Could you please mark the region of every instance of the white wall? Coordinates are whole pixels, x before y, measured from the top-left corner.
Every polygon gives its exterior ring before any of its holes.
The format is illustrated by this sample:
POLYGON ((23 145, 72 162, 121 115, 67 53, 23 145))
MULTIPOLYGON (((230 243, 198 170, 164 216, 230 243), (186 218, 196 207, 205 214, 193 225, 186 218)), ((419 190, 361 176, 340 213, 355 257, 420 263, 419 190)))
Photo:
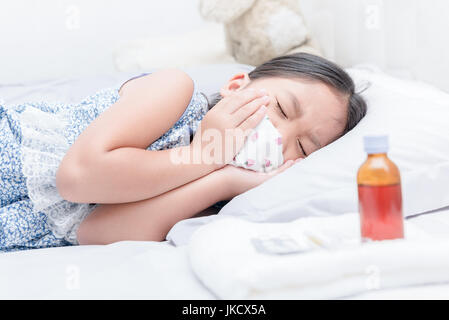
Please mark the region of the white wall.
MULTIPOLYGON (((211 27, 211 23, 202 21, 197 11, 197 0, 0 0, 0 83, 7 83, 69 75, 108 73, 115 70, 113 54, 124 42, 139 38, 177 34, 211 27)), ((311 29, 321 43, 326 54, 345 66, 367 62, 376 64, 395 74, 425 80, 449 91, 449 41, 446 34, 449 29, 449 1, 445 0, 299 0, 311 29)), ((221 41, 222 35, 217 33, 217 38, 221 41)))
POLYGON ((349 66, 361 63, 374 63, 392 73, 402 76, 408 76, 435 84, 449 91, 449 38, 447 34, 449 30, 449 1, 445 0, 300 0, 305 15, 313 32, 320 41, 326 54, 345 66, 349 66))
POLYGON ((122 43, 135 38, 158 35, 171 34, 202 28, 208 24, 202 21, 197 11, 197 1, 175 0, 0 0, 0 83, 13 82, 29 79, 39 79, 65 75, 75 75, 101 73, 108 73, 115 70, 113 53, 122 43))

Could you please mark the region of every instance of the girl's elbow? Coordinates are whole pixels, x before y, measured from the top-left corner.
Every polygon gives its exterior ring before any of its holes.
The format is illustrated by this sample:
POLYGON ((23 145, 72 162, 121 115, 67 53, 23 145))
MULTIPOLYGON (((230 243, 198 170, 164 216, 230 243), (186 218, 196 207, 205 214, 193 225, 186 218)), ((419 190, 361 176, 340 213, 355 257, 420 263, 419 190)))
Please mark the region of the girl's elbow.
POLYGON ((81 175, 80 172, 81 171, 79 167, 75 165, 69 165, 62 163, 58 169, 56 175, 56 187, 59 194, 62 198, 68 201, 73 202, 82 202, 80 198, 79 190, 81 189, 80 186, 81 175))

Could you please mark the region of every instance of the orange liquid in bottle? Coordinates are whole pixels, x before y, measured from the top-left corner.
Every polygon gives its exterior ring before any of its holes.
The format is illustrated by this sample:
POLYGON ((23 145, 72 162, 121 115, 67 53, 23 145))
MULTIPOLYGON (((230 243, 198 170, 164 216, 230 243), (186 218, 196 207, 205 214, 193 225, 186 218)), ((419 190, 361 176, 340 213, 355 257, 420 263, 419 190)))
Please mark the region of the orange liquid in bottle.
POLYGON ((368 154, 367 160, 363 163, 358 172, 357 179, 358 185, 359 209, 361 228, 362 241, 373 240, 382 240, 404 238, 402 206, 402 197, 399 171, 396 165, 387 157, 386 153, 380 153, 378 154, 368 154))
POLYGON ((400 184, 385 186, 369 186, 359 185, 358 189, 362 238, 374 240, 380 240, 402 238, 404 237, 403 229, 401 192, 401 188, 400 184))

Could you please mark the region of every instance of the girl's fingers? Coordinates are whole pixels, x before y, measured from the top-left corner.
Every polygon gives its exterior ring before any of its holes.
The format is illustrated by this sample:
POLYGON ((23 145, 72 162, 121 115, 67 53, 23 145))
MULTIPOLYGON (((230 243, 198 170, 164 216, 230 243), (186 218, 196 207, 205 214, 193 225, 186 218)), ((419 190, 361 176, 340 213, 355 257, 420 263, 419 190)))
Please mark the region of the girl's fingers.
POLYGON ((269 174, 267 175, 274 176, 286 170, 292 166, 299 161, 289 160, 288 160, 285 162, 279 167, 277 169, 267 173, 269 174))
POLYGON ((232 113, 239 109, 243 106, 247 105, 250 102, 256 99, 265 95, 266 95, 266 91, 262 90, 250 89, 246 89, 239 92, 237 92, 231 96, 224 107, 227 112, 231 114, 232 113))
POLYGON ((237 110, 231 115, 234 122, 236 126, 240 125, 241 123, 247 119, 263 105, 266 106, 269 104, 270 100, 271 99, 267 96, 262 96, 252 101, 244 106, 243 106, 237 110))
POLYGON ((266 113, 267 107, 263 105, 262 106, 258 108, 258 110, 251 115, 245 120, 236 128, 240 129, 244 133, 245 137, 250 134, 252 129, 254 129, 261 121, 265 115, 266 113))
POLYGON ((279 170, 283 171, 295 164, 303 160, 303 158, 298 158, 295 160, 291 160, 291 159, 284 162, 277 170, 279 170))

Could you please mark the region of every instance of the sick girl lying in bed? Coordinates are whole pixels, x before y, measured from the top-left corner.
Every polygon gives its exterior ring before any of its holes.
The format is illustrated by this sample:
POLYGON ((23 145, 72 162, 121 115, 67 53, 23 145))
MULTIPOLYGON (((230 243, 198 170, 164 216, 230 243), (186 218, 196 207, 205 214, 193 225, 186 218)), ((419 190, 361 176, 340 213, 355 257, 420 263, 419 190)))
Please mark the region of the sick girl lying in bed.
POLYGON ((0 105, 0 250, 5 251, 77 244, 106 244, 124 240, 164 240, 167 233, 176 222, 196 215, 220 201, 228 200, 260 184, 343 135, 354 127, 366 113, 366 103, 355 91, 352 79, 338 66, 322 58, 306 54, 295 54, 276 58, 259 66, 249 73, 238 73, 224 85, 214 99, 208 100, 198 89, 191 78, 182 71, 173 69, 163 70, 130 79, 119 88, 104 89, 76 104, 52 103, 26 103, 12 106, 0 105), (281 146, 279 153, 258 157, 243 151, 250 142, 257 146, 258 140, 272 151, 281 146))

